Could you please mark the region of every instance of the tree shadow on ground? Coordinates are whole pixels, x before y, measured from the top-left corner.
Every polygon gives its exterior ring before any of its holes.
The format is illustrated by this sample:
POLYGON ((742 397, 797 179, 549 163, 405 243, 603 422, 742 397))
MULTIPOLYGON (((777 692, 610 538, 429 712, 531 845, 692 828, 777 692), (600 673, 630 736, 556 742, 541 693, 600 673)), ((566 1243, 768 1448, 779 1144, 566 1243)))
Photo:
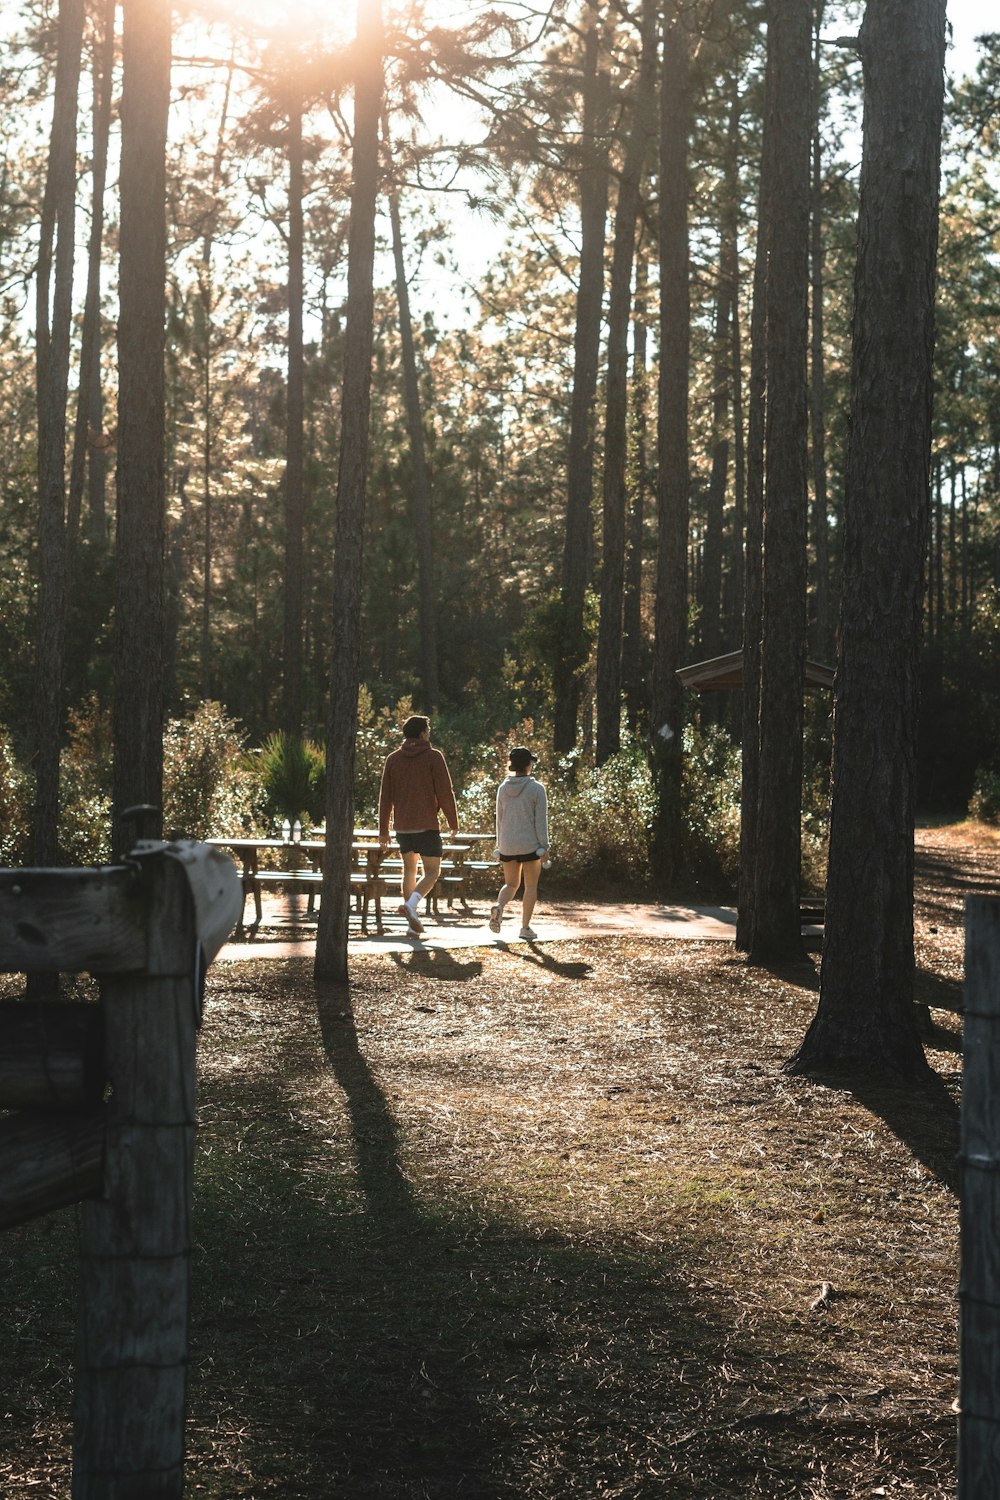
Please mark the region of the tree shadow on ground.
MULTIPOLYGON (((942 1078, 931 1069, 929 1078, 908 1088, 882 1085, 878 1080, 861 1079, 842 1073, 810 1070, 808 1076, 815 1084, 850 1093, 864 1108, 881 1119, 899 1140, 935 1177, 956 1194, 960 1190, 957 1157, 959 1116, 957 1104, 942 1078)), ((919 973, 915 984, 914 1003, 949 1010, 956 1010, 955 993, 961 996, 961 985, 935 975, 919 973)), ((820 968, 807 959, 805 963, 766 967, 763 972, 817 994, 820 990, 820 968)), ((961 1038, 943 1028, 922 1029, 917 1018, 922 1044, 941 1051, 961 1051, 961 1038)))
POLYGON ((930 1081, 909 1088, 884 1086, 876 1080, 846 1078, 843 1074, 809 1073, 812 1082, 851 1094, 864 1109, 880 1119, 918 1161, 954 1194, 958 1194, 960 1183, 958 1158, 959 1136, 959 1111, 954 1099, 940 1076, 932 1072, 930 1081))
MULTIPOLYGON (((199 1207, 201 1262, 225 1260, 225 1279, 203 1296, 196 1323, 193 1471, 207 1500, 256 1500, 262 1495, 311 1500, 347 1492, 358 1500, 479 1500, 680 1494, 702 1500, 748 1497, 766 1471, 770 1497, 797 1495, 815 1435, 793 1431, 814 1410, 804 1396, 790 1413, 787 1395, 835 1388, 837 1377, 814 1338, 794 1348, 784 1315, 733 1319, 701 1284, 713 1250, 699 1236, 696 1216, 646 1254, 503 1218, 427 1167, 419 1143, 404 1138, 389 1089, 365 1055, 349 988, 325 985, 316 995, 323 1051, 342 1096, 346 1116, 312 1131, 295 1118, 295 1093, 288 1078, 257 1076, 251 1089, 235 1074, 211 1080, 212 1109, 238 1131, 225 1153, 206 1142, 199 1207)), ((827 1435, 845 1461, 858 1440, 827 1435)), ((864 1426, 883 1419, 857 1411, 864 1426)))
POLYGON ((914 997, 915 1003, 961 1015, 964 1009, 964 987, 960 979, 937 974, 930 970, 919 968, 915 972, 914 997))
POLYGON ((924 920, 950 924, 962 921, 965 903, 970 897, 997 895, 996 872, 970 863, 968 856, 951 859, 940 852, 924 849, 919 856, 919 872, 920 880, 917 896, 920 911, 924 920))

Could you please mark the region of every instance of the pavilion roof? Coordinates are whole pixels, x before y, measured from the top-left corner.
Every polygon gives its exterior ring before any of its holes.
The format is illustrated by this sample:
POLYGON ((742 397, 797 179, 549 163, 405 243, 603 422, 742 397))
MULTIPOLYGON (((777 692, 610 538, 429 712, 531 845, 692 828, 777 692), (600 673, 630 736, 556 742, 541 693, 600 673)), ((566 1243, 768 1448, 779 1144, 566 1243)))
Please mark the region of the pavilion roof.
MULTIPOLYGON (((677 670, 676 674, 684 686, 698 692, 739 689, 742 685, 743 675, 743 653, 741 649, 707 660, 690 664, 677 670)), ((834 668, 807 659, 805 666, 805 685, 832 689, 834 680, 834 668)))

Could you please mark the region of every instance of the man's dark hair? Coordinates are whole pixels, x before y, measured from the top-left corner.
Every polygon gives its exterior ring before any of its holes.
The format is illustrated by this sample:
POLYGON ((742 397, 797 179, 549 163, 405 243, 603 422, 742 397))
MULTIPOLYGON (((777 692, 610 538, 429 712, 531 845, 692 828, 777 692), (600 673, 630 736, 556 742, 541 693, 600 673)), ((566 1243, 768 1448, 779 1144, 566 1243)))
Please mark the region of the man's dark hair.
POLYGON ((406 720, 402 730, 404 738, 415 739, 430 728, 430 721, 426 716, 414 715, 406 720))

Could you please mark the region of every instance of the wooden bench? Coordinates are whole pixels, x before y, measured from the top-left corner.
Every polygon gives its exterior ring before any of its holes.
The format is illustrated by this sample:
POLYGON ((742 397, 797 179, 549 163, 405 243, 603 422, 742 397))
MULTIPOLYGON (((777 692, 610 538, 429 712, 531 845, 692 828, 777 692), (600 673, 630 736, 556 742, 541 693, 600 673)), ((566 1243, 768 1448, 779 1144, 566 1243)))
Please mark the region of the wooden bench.
MULTIPOLYGON (((253 933, 262 922, 261 891, 267 887, 307 891, 308 897, 307 913, 312 916, 322 883, 321 863, 324 845, 322 838, 295 841, 273 838, 236 837, 207 839, 209 844, 229 850, 242 864, 241 877, 244 899, 239 928, 253 933), (260 869, 260 854, 297 862, 290 868, 260 869), (248 927, 244 920, 246 899, 251 894, 254 900, 254 920, 248 927)), ((374 902, 377 931, 383 931, 381 899, 398 891, 404 865, 398 851, 384 851, 376 841, 378 834, 362 830, 354 834, 350 884, 361 918, 362 930, 367 929, 370 908, 374 902)), ((494 862, 464 858, 470 845, 470 836, 446 847, 439 880, 424 901, 427 914, 439 917, 439 898, 443 895, 450 909, 457 897, 465 911, 471 910, 467 896, 469 875, 495 869, 494 862)), ((481 841, 485 835, 471 835, 471 840, 481 841)))

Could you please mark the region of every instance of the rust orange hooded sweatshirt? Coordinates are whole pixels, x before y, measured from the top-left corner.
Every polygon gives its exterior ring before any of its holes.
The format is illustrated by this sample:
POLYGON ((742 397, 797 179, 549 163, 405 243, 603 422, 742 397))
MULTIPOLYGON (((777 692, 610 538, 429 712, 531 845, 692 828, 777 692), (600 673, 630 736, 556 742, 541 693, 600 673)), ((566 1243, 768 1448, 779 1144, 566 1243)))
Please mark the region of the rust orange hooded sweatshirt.
POLYGON ((444 756, 425 739, 405 739, 401 748, 390 754, 384 763, 379 800, 379 837, 389 837, 390 811, 395 832, 417 833, 439 828, 438 811, 442 812, 450 829, 458 829, 458 814, 453 786, 444 756))

